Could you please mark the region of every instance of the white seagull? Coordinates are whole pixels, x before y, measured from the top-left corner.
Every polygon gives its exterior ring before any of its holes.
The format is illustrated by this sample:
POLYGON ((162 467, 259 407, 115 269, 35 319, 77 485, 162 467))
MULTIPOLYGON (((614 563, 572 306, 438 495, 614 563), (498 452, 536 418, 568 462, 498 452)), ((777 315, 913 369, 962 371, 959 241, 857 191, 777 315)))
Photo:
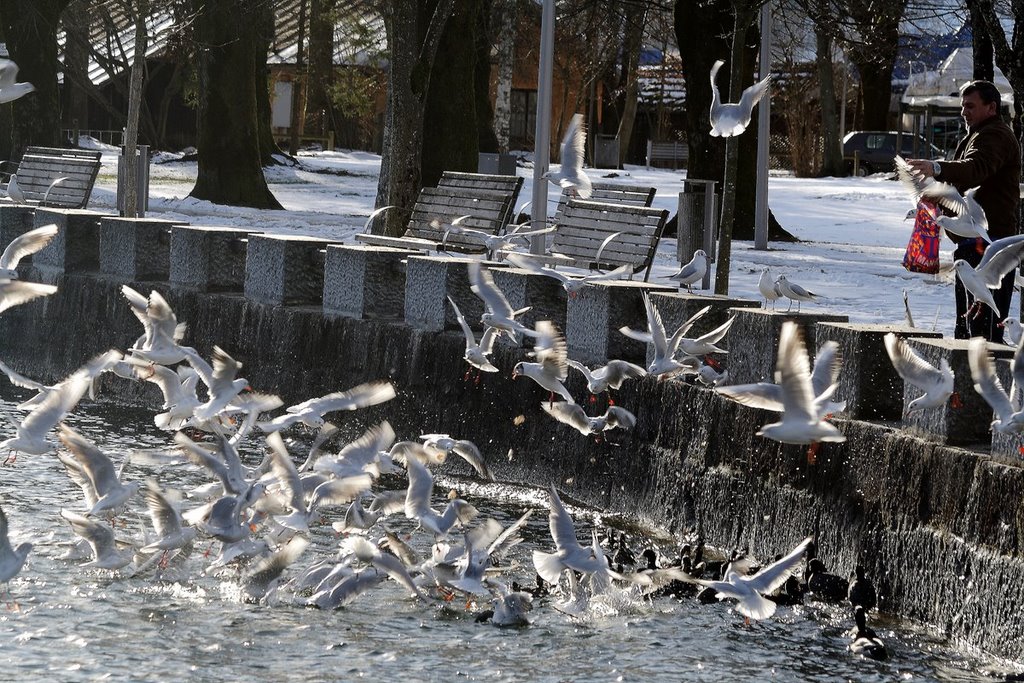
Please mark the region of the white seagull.
POLYGON ((607 574, 608 566, 605 557, 596 557, 591 547, 581 547, 577 539, 573 521, 553 485, 550 489, 550 502, 549 525, 551 535, 557 550, 551 554, 533 550, 533 562, 538 574, 550 584, 557 585, 562 572, 567 569, 590 575, 595 574, 607 574))
POLYGON ((111 527, 105 523, 93 520, 87 517, 68 510, 61 510, 61 516, 67 520, 76 534, 87 541, 93 551, 93 560, 81 566, 115 570, 122 568, 132 562, 132 553, 130 549, 120 550, 111 527))
POLYGON ((2 508, 0 508, 0 583, 5 585, 20 572, 33 545, 32 543, 21 543, 16 548, 12 548, 9 538, 8 520, 2 508))
POLYGON ((278 432, 300 422, 313 429, 318 429, 324 425, 324 414, 339 411, 351 411, 379 404, 391 400, 397 395, 394 387, 390 382, 376 381, 359 385, 347 391, 335 392, 286 408, 286 414, 257 425, 265 432, 278 432))
POLYGON ((962 194, 953 185, 931 178, 927 178, 910 166, 901 156, 897 155, 894 162, 898 178, 910 191, 913 196, 915 204, 924 197, 954 212, 954 216, 939 215, 936 219, 936 223, 949 232, 967 238, 981 238, 988 243, 992 241, 987 231, 988 223, 984 210, 975 198, 978 188, 973 188, 962 194))
POLYGON ((536 336, 531 330, 515 320, 516 316, 520 315, 528 311, 531 307, 527 307, 514 311, 503 293, 495 284, 492 276, 488 269, 482 268, 480 262, 474 261, 467 265, 471 289, 475 295, 483 301, 486 307, 486 311, 481 318, 481 322, 486 326, 496 328, 500 331, 506 332, 513 341, 517 341, 518 335, 536 336))
POLYGON ((1009 395, 1003 388, 995 372, 994 364, 985 339, 981 337, 976 337, 969 340, 968 353, 968 360, 975 389, 994 411, 995 417, 991 424, 991 429, 996 432, 1018 434, 1024 431, 1024 417, 1020 397, 1021 391, 1024 387, 1024 347, 1018 346, 1013 356, 1012 367, 1013 382, 1009 395))
POLYGON ((143 494, 146 501, 151 521, 157 534, 158 538, 139 550, 143 552, 154 552, 161 551, 168 552, 182 548, 192 542, 196 536, 195 529, 183 525, 183 521, 177 507, 164 493, 154 481, 147 481, 143 494))
POLYGON ((1004 340, 1007 345, 1014 347, 1018 346, 1022 338, 1024 338, 1024 327, 1019 319, 1012 317, 1008 317, 998 324, 1004 329, 1004 340))
POLYGON ((213 346, 212 365, 208 363, 193 349, 181 346, 189 363, 193 367, 208 389, 208 402, 198 405, 193 412, 195 419, 202 421, 210 420, 226 409, 239 393, 249 387, 246 379, 236 377, 243 364, 234 359, 218 346, 213 346))
POLYGON ((454 453, 470 464, 481 477, 489 481, 494 481, 494 477, 486 463, 478 447, 471 441, 463 439, 455 439, 446 434, 425 434, 420 436, 424 443, 425 448, 441 452, 446 455, 454 453))
POLYGON ((945 404, 952 394, 954 386, 954 375, 946 358, 941 359, 940 368, 936 368, 917 353, 901 338, 892 333, 887 333, 884 338, 885 347, 894 368, 904 381, 909 383, 926 393, 915 399, 906 407, 908 416, 916 411, 939 407, 945 404))
POLYGON ((125 484, 121 482, 110 458, 91 442, 67 426, 62 424, 60 432, 60 440, 77 460, 82 472, 88 479, 97 498, 87 515, 96 516, 102 513, 117 513, 140 488, 139 481, 125 484))
POLYGON ((547 266, 543 266, 527 256, 519 254, 508 254, 505 259, 517 267, 539 275, 543 275, 554 279, 560 282, 567 293, 570 297, 575 297, 581 289, 596 282, 626 279, 632 272, 632 267, 628 264, 619 267, 609 272, 576 277, 567 275, 547 266))
POLYGON ((770 74, 760 81, 745 89, 738 104, 728 103, 722 103, 716 83, 716 77, 719 70, 724 64, 724 60, 717 60, 713 66, 710 73, 712 92, 712 102, 710 111, 711 137, 729 137, 738 135, 744 132, 750 122, 753 108, 768 91, 771 78, 770 74))
POLYGON ((836 427, 820 418, 818 404, 820 399, 816 399, 811 380, 810 363, 800 327, 792 321, 785 321, 781 330, 775 372, 776 383, 782 387, 783 412, 780 421, 766 425, 758 431, 757 435, 790 444, 811 444, 815 442, 844 442, 846 438, 836 427))
POLYGON ((770 269, 767 267, 763 267, 758 283, 758 288, 761 295, 765 300, 765 308, 767 308, 770 301, 774 309, 775 301, 782 296, 781 292, 776 281, 772 276, 770 269))
POLYGON ((975 300, 974 306, 982 304, 988 305, 996 314, 1000 314, 991 290, 999 288, 1004 277, 1018 267, 1024 252, 1024 235, 1015 235, 994 241, 988 245, 976 269, 960 258, 953 262, 953 266, 960 280, 975 300))
POLYGON ((464 316, 453 299, 449 295, 448 300, 454 310, 456 317, 465 337, 466 347, 464 354, 464 358, 469 365, 483 372, 498 372, 498 368, 494 366, 487 357, 492 353, 494 341, 499 331, 495 328, 488 326, 483 333, 478 343, 464 316))
POLYGON ((708 258, 706 252, 702 250, 697 250, 690 261, 682 266, 677 272, 669 276, 669 279, 678 281, 681 286, 686 286, 688 290, 692 290, 692 286, 701 281, 707 272, 708 264, 708 258))
MULTIPOLYGON (((654 356, 647 369, 648 374, 661 378, 684 372, 696 372, 696 366, 676 360, 675 356, 686 334, 696 321, 710 310, 710 305, 703 308, 677 328, 671 338, 667 337, 666 330, 659 310, 651 301, 648 293, 644 291, 643 296, 647 320, 647 331, 640 331, 625 327, 620 328, 620 333, 632 339, 654 345, 654 356)), ((725 328, 727 332, 730 321, 725 328)))
POLYGON ((577 404, 563 401, 550 403, 544 401, 541 405, 542 409, 558 421, 572 427, 585 436, 601 434, 605 431, 617 428, 629 429, 636 425, 636 417, 631 412, 619 406, 610 405, 603 415, 592 417, 587 415, 582 407, 577 404))
POLYGON ((604 366, 596 367, 592 370, 575 360, 567 359, 568 366, 583 374, 587 382, 589 392, 595 396, 613 389, 618 390, 627 379, 644 377, 647 373, 645 369, 635 364, 622 360, 611 360, 604 366))
POLYGON ((164 297, 155 290, 151 292, 148 298, 127 285, 122 285, 122 292, 134 313, 144 327, 144 334, 138 338, 129 353, 148 362, 164 365, 170 365, 184 361, 193 350, 178 344, 185 334, 185 323, 179 324, 173 311, 164 297))
POLYGON ((748 619, 762 620, 770 618, 776 611, 776 603, 762 596, 772 593, 781 587, 798 566, 804 553, 812 539, 807 537, 783 558, 765 567, 752 576, 745 576, 734 570, 732 564, 727 567, 723 580, 715 581, 695 579, 696 583, 715 589, 719 598, 731 598, 737 600, 736 611, 748 619))
POLYGON ((78 370, 54 388, 18 425, 16 435, 0 443, 0 451, 8 451, 12 453, 6 464, 14 463, 17 453, 22 452, 34 455, 42 455, 56 449, 56 443, 47 440, 46 435, 60 423, 72 411, 89 387, 91 380, 88 370, 83 368, 78 370))
POLYGON ((19 69, 16 63, 11 60, 0 58, 0 104, 11 102, 25 95, 34 91, 35 87, 30 82, 17 82, 17 76, 19 69))
POLYGON ((433 490, 433 478, 426 466, 414 457, 407 460, 408 482, 405 506, 405 513, 408 518, 417 520, 423 528, 434 534, 437 539, 446 537, 456 523, 466 524, 478 514, 476 508, 464 500, 457 498, 449 502, 443 514, 439 514, 430 507, 430 500, 433 490))
POLYGON ((777 285, 780 292, 785 297, 790 299, 790 305, 787 310, 791 309, 793 300, 798 303, 798 312, 800 308, 800 302, 807 301, 813 301, 817 299, 818 295, 795 283, 789 282, 785 275, 780 275, 777 280, 777 285))
POLYGON ((568 362, 566 340, 551 321, 537 321, 536 331, 531 333, 537 337, 533 353, 537 362, 520 362, 515 365, 512 375, 513 379, 522 375, 530 378, 553 395, 558 394, 571 403, 575 401, 563 383, 568 377, 568 362))
POLYGON ((547 171, 542 177, 583 199, 590 197, 592 190, 592 184, 589 178, 583 171, 583 163, 585 150, 586 132, 583 125, 583 116, 577 112, 572 117, 567 128, 561 144, 560 160, 560 171, 547 171))

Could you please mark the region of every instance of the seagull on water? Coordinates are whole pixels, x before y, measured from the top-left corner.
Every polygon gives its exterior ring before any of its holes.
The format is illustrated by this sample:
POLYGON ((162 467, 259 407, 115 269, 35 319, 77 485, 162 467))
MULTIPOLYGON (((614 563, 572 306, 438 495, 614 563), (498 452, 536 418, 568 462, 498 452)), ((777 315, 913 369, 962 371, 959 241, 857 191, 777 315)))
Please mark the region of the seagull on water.
POLYGON ((771 78, 770 74, 757 83, 745 89, 738 104, 728 103, 722 103, 716 83, 717 73, 724 64, 724 60, 717 60, 710 71, 710 77, 712 89, 712 102, 710 111, 711 137, 729 137, 739 135, 746 129, 750 122, 753 108, 768 91, 771 78))
POLYGON ((917 411, 939 407, 945 404, 953 393, 954 383, 954 375, 947 360, 942 357, 939 369, 929 363, 908 345, 904 339, 892 333, 887 333, 884 338, 885 347, 894 368, 904 381, 909 383, 926 393, 915 399, 907 406, 907 416, 917 411))
POLYGON ((11 102, 35 90, 34 85, 28 82, 17 82, 17 76, 19 68, 15 62, 9 59, 0 58, 0 104, 11 102))
POLYGON ((434 534, 437 539, 445 538, 456 523, 466 524, 478 514, 477 509, 465 500, 456 498, 448 503, 443 513, 439 514, 430 507, 430 498, 433 491, 433 478, 427 467, 416 458, 409 458, 407 462, 408 482, 405 505, 405 514, 407 518, 419 520, 420 526, 434 534))
POLYGON ((844 442, 846 438, 835 426, 823 420, 819 413, 819 400, 815 398, 811 377, 810 364, 801 328, 793 321, 785 321, 782 326, 775 369, 776 383, 782 387, 783 412, 780 421, 766 425, 756 434, 784 443, 799 444, 812 444, 816 442, 844 442))
POLYGON ((706 252, 702 250, 697 250, 690 261, 682 266, 677 272, 669 276, 669 279, 678 281, 681 286, 686 286, 688 290, 692 290, 692 286, 698 282, 700 282, 707 272, 708 264, 708 258, 706 252))
POLYGON ((553 485, 550 489, 550 502, 549 525, 551 535, 557 550, 553 553, 545 553, 537 550, 533 550, 533 562, 539 576, 550 584, 557 585, 562 572, 567 569, 589 575, 608 575, 608 563, 602 552, 600 557, 595 555, 593 548, 581 546, 577 539, 573 520, 561 501, 553 485))
POLYGON ((914 199, 915 205, 922 199, 928 199, 952 211, 954 216, 939 215, 936 219, 936 223, 950 233, 967 238, 980 238, 990 244, 992 241, 987 231, 988 223, 984 210, 976 199, 977 187, 967 190, 963 195, 953 185, 924 176, 908 164, 901 156, 897 155, 894 162, 898 178, 910 191, 914 199))
POLYGON ((583 171, 583 163, 585 150, 586 132, 583 125, 583 116, 577 113, 572 116, 561 144, 560 160, 561 164, 559 171, 547 171, 542 177, 583 199, 590 197, 592 190, 592 184, 589 178, 583 171))
POLYGON ((990 425, 993 432, 1018 434, 1024 431, 1024 411, 1021 404, 1021 393, 1024 387, 1024 347, 1018 345, 1011 364, 1013 383, 1009 394, 1004 390, 1000 381, 996 374, 991 354, 988 349, 988 343, 983 337, 976 337, 969 340, 968 359, 975 390, 989 405, 995 413, 995 418, 990 425))
POLYGON ((28 542, 19 544, 16 549, 12 547, 9 538, 8 520, 2 508, 0 508, 0 583, 5 585, 20 572, 34 544, 28 542))
POLYGON ((762 569, 752 576, 745 576, 735 570, 731 562, 726 569, 723 580, 716 581, 692 579, 696 583, 716 590, 718 599, 729 598, 737 600, 736 611, 748 619, 762 620, 770 618, 775 613, 777 606, 775 602, 764 597, 780 588, 797 568, 805 551, 812 541, 810 537, 805 539, 784 557, 762 569))

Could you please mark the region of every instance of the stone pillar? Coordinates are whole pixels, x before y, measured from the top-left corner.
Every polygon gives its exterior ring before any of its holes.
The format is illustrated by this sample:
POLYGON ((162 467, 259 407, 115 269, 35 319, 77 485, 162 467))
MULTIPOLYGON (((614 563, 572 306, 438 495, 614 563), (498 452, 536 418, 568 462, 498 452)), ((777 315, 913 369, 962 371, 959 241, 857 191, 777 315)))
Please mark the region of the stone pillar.
MULTIPOLYGON (((935 367, 939 367, 941 359, 947 359, 955 377, 953 396, 941 407, 916 412, 906 416, 906 406, 914 399, 922 395, 922 391, 906 382, 904 389, 904 423, 908 431, 922 438, 950 445, 959 446, 991 442, 990 427, 993 416, 991 408, 974 389, 968 359, 968 340, 942 338, 938 339, 912 339, 908 341, 910 346, 935 367)), ((1006 345, 989 343, 988 347, 996 360, 1012 357, 1013 349, 1006 345)))
POLYGON ((169 276, 170 256, 170 234, 175 222, 160 219, 148 218, 104 217, 100 224, 100 272, 124 281, 167 280, 169 276))
MULTIPOLYGON (((33 229, 34 225, 34 207, 26 205, 0 203, 0 252, 4 249, 17 237, 33 229)), ((22 263, 30 263, 31 256, 23 258, 22 263)))
POLYGON ((729 384, 742 384, 773 380, 774 370, 777 358, 779 336, 783 322, 793 320, 802 328, 807 349, 812 360, 816 351, 815 341, 817 336, 815 325, 820 322, 848 322, 848 316, 808 312, 785 312, 756 308, 733 309, 736 319, 729 333, 731 341, 728 363, 729 371, 729 384))
POLYGON ((598 282, 579 291, 577 296, 568 299, 565 331, 570 357, 582 363, 590 365, 606 362, 611 359, 620 359, 644 365, 646 345, 623 335, 618 329, 625 326, 641 330, 647 329, 647 317, 642 295, 646 292, 673 292, 675 287, 626 280, 618 281, 598 282))
POLYGON ((51 275, 67 272, 97 271, 99 267, 99 238, 101 221, 106 215, 88 210, 49 208, 36 207, 34 214, 34 228, 56 223, 59 232, 48 245, 34 255, 33 265, 44 274, 51 275))
POLYGON ((322 305, 324 274, 325 248, 335 241, 305 236, 291 235, 260 235, 250 235, 247 246, 246 269, 244 290, 246 298, 254 302, 275 305, 322 305))
POLYGON ((406 261, 410 255, 421 253, 415 250, 361 245, 332 245, 327 248, 324 274, 323 305, 325 313, 360 319, 402 319, 405 311, 406 261))
POLYGON ((179 226, 171 228, 169 277, 171 285, 175 288, 208 292, 242 292, 244 288, 248 237, 254 233, 248 230, 221 226, 179 226))
POLYGON ((552 320, 559 330, 566 330, 567 302, 569 296, 559 281, 553 278, 536 274, 526 270, 512 267, 492 269, 496 285, 504 292, 514 311, 529 306, 530 310, 519 317, 525 326, 533 328, 538 320, 552 320))
POLYGON ((854 323, 822 323, 817 326, 816 346, 820 348, 827 340, 839 343, 839 352, 843 362, 839 378, 839 386, 833 398, 846 401, 845 417, 867 420, 900 420, 903 413, 903 381, 893 368, 884 345, 884 336, 891 332, 906 338, 941 338, 941 333, 899 325, 860 324, 854 323))
POLYGON ((476 330, 481 329, 480 319, 485 310, 483 302, 471 291, 468 273, 468 265, 473 262, 481 263, 486 267, 495 267, 499 264, 469 257, 445 256, 410 256, 407 262, 405 301, 405 322, 413 327, 433 331, 448 329, 459 329, 457 319, 447 300, 451 296, 472 328, 476 330))

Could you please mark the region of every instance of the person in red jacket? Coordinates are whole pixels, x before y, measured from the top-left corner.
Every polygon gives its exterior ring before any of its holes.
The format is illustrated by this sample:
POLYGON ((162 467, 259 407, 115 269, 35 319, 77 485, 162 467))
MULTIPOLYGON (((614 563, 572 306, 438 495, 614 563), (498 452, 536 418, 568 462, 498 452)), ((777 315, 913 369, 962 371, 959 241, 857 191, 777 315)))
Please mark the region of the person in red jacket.
MULTIPOLYGON (((967 134, 958 144, 952 159, 947 161, 912 159, 907 162, 924 175, 953 185, 962 193, 974 187, 979 187, 975 198, 985 211, 990 236, 994 240, 1019 234, 1018 213, 1020 199, 1021 149, 1011 129, 999 116, 1001 101, 1000 93, 991 82, 976 80, 961 86, 961 114, 967 126, 967 134)), ((982 336, 991 341, 1003 342, 1003 334, 998 322, 1008 317, 1016 270, 1004 277, 1000 288, 992 293, 1000 312, 998 317, 988 306, 980 306, 981 311, 967 313, 973 301, 957 277, 955 292, 957 309, 955 338, 982 336)), ((957 245, 953 255, 954 259, 962 259, 976 267, 987 245, 980 239, 965 238, 950 234, 957 245)))

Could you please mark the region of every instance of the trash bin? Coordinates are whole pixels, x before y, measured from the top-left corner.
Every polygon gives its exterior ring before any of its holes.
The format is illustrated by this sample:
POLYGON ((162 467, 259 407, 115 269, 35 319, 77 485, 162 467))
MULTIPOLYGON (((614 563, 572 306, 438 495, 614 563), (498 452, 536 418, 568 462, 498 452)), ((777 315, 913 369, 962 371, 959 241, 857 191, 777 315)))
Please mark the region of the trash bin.
MULTIPOLYGON (((677 257, 681 265, 689 262, 697 249, 703 249, 707 254, 710 262, 715 262, 718 218, 717 214, 718 200, 715 190, 716 181, 692 179, 684 181, 684 191, 679 194, 679 207, 677 215, 677 257)), ((710 268, 702 283, 702 288, 708 288, 710 284, 710 268)))
MULTIPOLYGON (((149 179, 149 166, 148 145, 136 145, 137 165, 137 183, 136 187, 137 197, 137 217, 144 217, 148 209, 149 179)), ((120 215, 124 216, 125 208, 124 198, 126 179, 125 173, 127 167, 124 161, 125 146, 121 146, 119 154, 117 189, 117 208, 120 215)))
POLYGON ((478 173, 497 175, 509 175, 513 176, 517 174, 516 167, 516 157, 510 154, 488 153, 478 153, 478 173))
POLYGON ((595 167, 617 169, 619 166, 619 155, 620 141, 618 137, 614 135, 606 135, 598 134, 595 143, 595 167))

